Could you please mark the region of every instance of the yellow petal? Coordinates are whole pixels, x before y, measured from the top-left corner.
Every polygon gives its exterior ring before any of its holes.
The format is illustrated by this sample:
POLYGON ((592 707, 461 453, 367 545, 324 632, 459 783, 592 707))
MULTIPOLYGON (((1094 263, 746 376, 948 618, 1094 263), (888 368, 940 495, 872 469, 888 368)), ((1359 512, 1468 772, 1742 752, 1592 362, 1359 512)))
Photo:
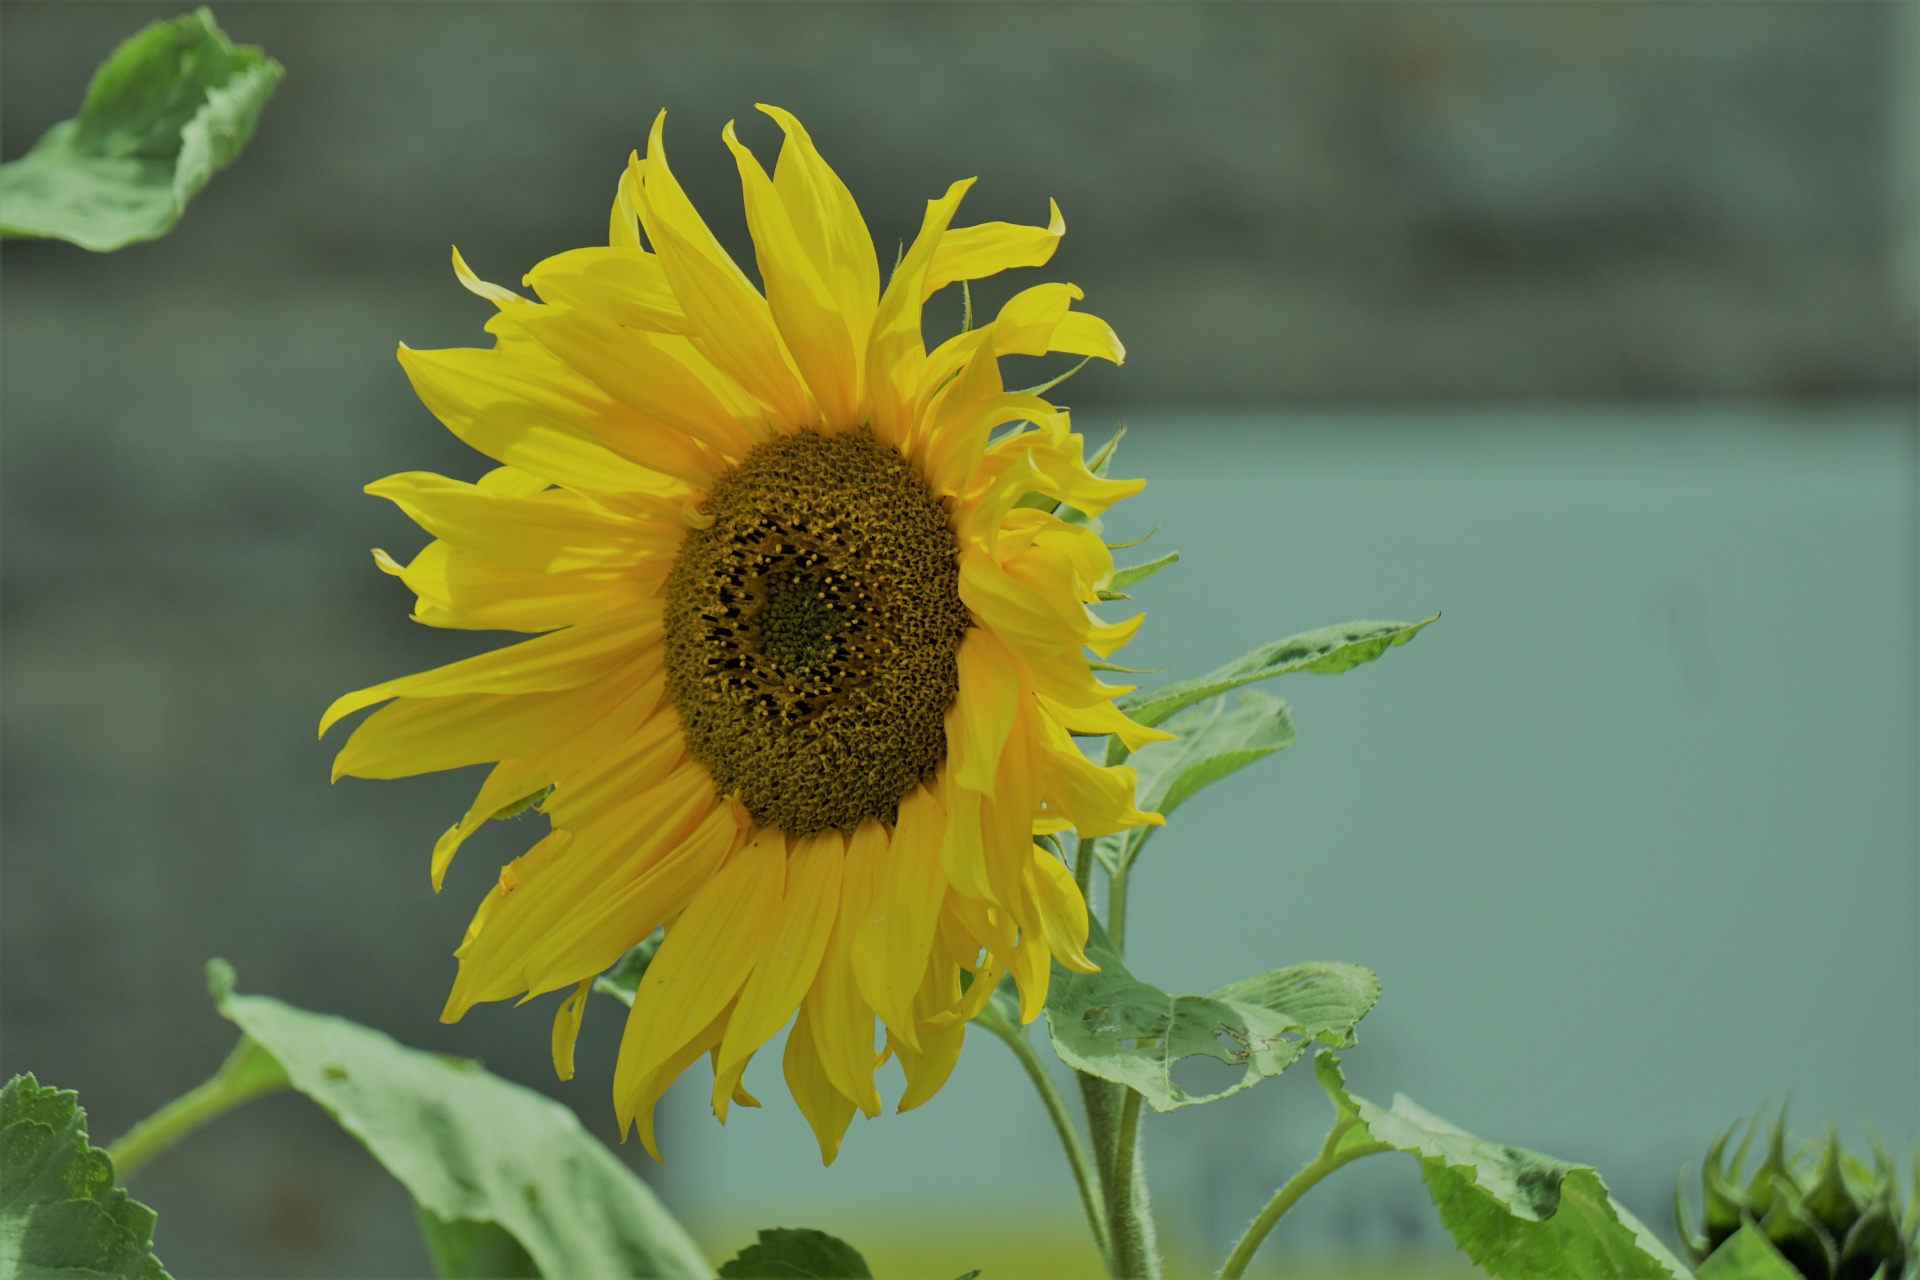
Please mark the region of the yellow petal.
POLYGON ((773 183, 755 157, 736 138, 732 121, 723 130, 723 139, 734 154, 741 179, 747 218, 769 306, 787 348, 818 402, 828 428, 845 429, 855 426, 858 401, 857 366, 852 336, 838 300, 807 253, 773 183))
POLYGON ((1048 226, 1038 227, 1002 222, 995 222, 948 230, 941 240, 923 284, 922 301, 944 286, 957 281, 979 279, 1011 268, 1042 266, 1050 259, 1066 229, 1057 202, 1049 201, 1050 214, 1048 226))
POLYGON ((584 978, 563 1000, 556 1013, 552 1036, 552 1054, 557 1076, 562 1081, 571 1080, 575 1073, 575 1049, 586 1003, 594 978, 584 978))
MULTIPOLYGON (((456 1017, 472 1004, 558 989, 603 970, 660 924, 663 916, 685 899, 660 901, 659 880, 672 879, 683 894, 691 892, 694 868, 685 867, 692 836, 712 843, 714 800, 701 770, 686 769, 635 798, 640 813, 625 813, 577 832, 567 857, 513 865, 516 883, 491 910, 487 926, 462 955, 447 1007, 456 1017), (654 907, 650 918, 634 912, 615 914, 605 907, 615 897, 623 904, 654 907)), ((717 843, 723 848, 729 834, 723 831, 717 843)), ((701 865, 710 870, 714 859, 709 855, 701 865)))
POLYGON ((504 287, 480 280, 465 261, 455 246, 452 250, 452 260, 457 280, 471 293, 500 305, 523 301, 520 297, 504 287))
MULTIPOLYGON (((522 970, 529 991, 548 990, 569 980, 575 974, 600 972, 661 925, 679 914, 702 885, 723 866, 728 855, 740 840, 740 831, 728 806, 712 808, 693 831, 678 841, 648 842, 644 836, 632 837, 630 843, 660 849, 643 864, 631 858, 622 874, 632 878, 603 885, 599 893, 554 924, 528 948, 522 970)), ((605 842, 594 839, 599 832, 585 832, 575 847, 595 851, 605 842)))
POLYGON ((773 939, 772 928, 782 897, 786 857, 784 834, 768 829, 759 833, 699 890, 670 930, 643 978, 623 1040, 615 1082, 616 1097, 630 1096, 641 1082, 687 1043, 735 998, 773 939))
POLYGON ((1044 695, 1039 696, 1040 705, 1051 717, 1074 735, 1096 737, 1116 734, 1130 751, 1137 750, 1148 742, 1172 740, 1176 736, 1163 730, 1137 724, 1110 702, 1102 700, 1089 705, 1068 707, 1044 695))
POLYGON ((469 836, 507 806, 535 794, 551 783, 551 776, 541 760, 503 760, 491 771, 464 816, 443 834, 435 844, 430 861, 430 880, 435 893, 441 892, 446 871, 461 846, 469 836))
POLYGON ((475 694, 402 699, 380 709, 359 724, 335 758, 332 777, 399 778, 536 753, 577 731, 604 703, 607 693, 597 681, 574 690, 520 695, 475 694))
POLYGON ((701 375, 675 356, 673 339, 620 324, 610 313, 575 307, 532 308, 520 321, 525 330, 553 355, 640 416, 657 437, 660 430, 676 432, 707 445, 720 457, 736 463, 755 442, 701 375))
POLYGON ((1020 691, 1019 670, 1012 656, 989 629, 976 627, 968 629, 957 652, 958 691, 949 714, 947 730, 949 766, 958 785, 985 794, 991 794, 1000 753, 1012 726, 1020 691))
POLYGON ((503 564, 545 573, 632 565, 651 558, 668 558, 676 553, 685 527, 612 515, 563 490, 553 490, 527 497, 508 497, 427 471, 395 474, 365 486, 366 493, 390 500, 435 537, 503 564))
POLYGON ((586 622, 621 610, 650 610, 656 617, 661 613, 662 590, 671 561, 663 558, 620 569, 548 573, 505 566, 476 553, 437 540, 429 544, 405 567, 382 561, 383 570, 395 573, 416 596, 413 621, 440 628, 542 632, 586 622))
POLYGON ((856 1103, 869 1116, 879 1115, 881 1104, 874 1082, 874 1013, 861 994, 852 959, 855 934, 866 918, 890 853, 886 831, 878 822, 870 819, 857 828, 848 843, 840 904, 828 948, 805 1006, 820 1060, 835 1088, 856 1103))
POLYGON ((879 296, 879 269, 872 239, 850 191, 819 154, 806 130, 789 112, 761 103, 757 108, 777 122, 787 137, 775 168, 774 187, 785 206, 795 233, 816 269, 836 297, 857 351, 864 353, 879 296))
POLYGON ((642 250, 633 187, 633 168, 630 163, 622 172, 616 188, 616 196, 609 214, 609 246, 617 249, 642 250))
MULTIPOLYGON (((784 898, 772 927, 773 939, 743 988, 716 1061, 716 1073, 722 1080, 783 1027, 814 982, 837 914, 846 844, 838 832, 831 831, 802 839, 787 862, 784 898)), ((725 1098, 716 1089, 715 1112, 724 1116, 725 1098)))
POLYGON ((637 329, 659 333, 685 333, 689 323, 656 256, 639 248, 637 242, 631 247, 579 248, 546 259, 526 274, 525 281, 544 302, 562 305, 605 316, 614 322, 637 329))
POLYGON ((1085 955, 1084 947, 1089 931, 1089 919, 1085 901, 1071 873, 1057 857, 1035 844, 1027 875, 1026 883, 1042 935, 1053 958, 1067 968, 1080 973, 1099 972, 1098 967, 1085 955))
POLYGON ((821 1150, 823 1165, 829 1165, 834 1161, 855 1109, 854 1103, 834 1087, 817 1053, 809 1023, 805 1018, 798 1020, 788 1038, 783 1057, 783 1070, 790 1092, 813 1130, 821 1150))
MULTIPOLYGON (((697 1059, 718 1044, 732 1008, 730 1003, 684 1045, 643 1076, 635 1078, 624 1091, 616 1083, 615 1102, 616 1118, 623 1135, 629 1125, 634 1126, 646 1150, 657 1161, 661 1160, 654 1128, 654 1112, 660 1096, 697 1059)), ((616 1082, 620 1081, 622 1068, 628 1063, 636 1015, 630 1010, 616 1069, 616 1082)))
POLYGON ((664 110, 655 119, 639 192, 639 210, 642 222, 689 322, 691 337, 706 357, 767 406, 777 427, 787 431, 813 424, 815 417, 802 384, 788 363, 768 304, 724 251, 703 222, 668 167, 663 140, 664 110))
POLYGON ((933 941, 941 901, 947 886, 941 863, 941 846, 945 812, 930 790, 918 786, 901 801, 897 823, 891 837, 888 859, 865 919, 854 938, 853 965, 861 995, 892 1031, 911 1044, 916 1043, 911 1005, 933 941))
POLYGON ((607 443, 617 430, 589 385, 574 378, 575 386, 503 351, 462 348, 423 352, 402 346, 397 355, 421 401, 461 440, 492 458, 555 483, 590 493, 671 493, 680 482, 619 455, 607 443))
POLYGON ((929 201, 921 229, 889 280, 876 312, 866 362, 868 384, 874 407, 873 430, 882 443, 895 444, 905 440, 913 425, 914 413, 920 398, 922 367, 926 357, 920 321, 924 282, 937 246, 972 179, 953 183, 941 199, 929 201))
POLYGON ((434 669, 391 680, 343 696, 330 705, 320 724, 321 735, 341 718, 357 710, 396 697, 431 697, 458 694, 538 693, 576 688, 637 660, 642 644, 650 636, 659 636, 659 622, 649 615, 610 617, 541 636, 434 669))

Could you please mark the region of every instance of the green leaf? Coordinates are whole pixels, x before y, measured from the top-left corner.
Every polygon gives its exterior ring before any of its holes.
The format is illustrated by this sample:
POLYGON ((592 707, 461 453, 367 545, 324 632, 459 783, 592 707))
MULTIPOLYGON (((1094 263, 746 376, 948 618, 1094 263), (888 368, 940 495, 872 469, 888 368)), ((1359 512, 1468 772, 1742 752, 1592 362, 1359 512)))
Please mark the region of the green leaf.
POLYGON ((629 1007, 633 1004, 640 983, 664 940, 664 930, 656 930, 652 935, 628 950, 612 968, 595 980, 592 990, 613 996, 629 1007))
POLYGON ((1322 1052, 1314 1061, 1316 1076, 1333 1101, 1341 1123, 1348 1126, 1338 1139, 1340 1151, 1375 1141, 1416 1156, 1443 1223, 1467 1258, 1499 1280, 1687 1280, 1691 1272, 1641 1223, 1613 1200, 1595 1169, 1474 1137, 1398 1095, 1389 1110, 1347 1092, 1337 1056, 1322 1052))
POLYGON ((1120 591, 1132 586, 1177 562, 1181 555, 1176 550, 1144 563, 1115 569, 1110 586, 1113 591, 1120 591))
POLYGON ((510 1233, 496 1223, 467 1220, 445 1220, 416 1204, 416 1215, 437 1275, 445 1280, 538 1280, 541 1273, 529 1254, 510 1233))
MULTIPOLYGON (((1182 710, 1162 723, 1163 728, 1178 735, 1174 740, 1149 743, 1127 758, 1138 772, 1137 792, 1141 809, 1168 815, 1203 788, 1291 744, 1296 734, 1285 701, 1251 689, 1241 693, 1230 711, 1225 696, 1182 710)), ((1095 840, 1095 854, 1111 874, 1132 864, 1157 828, 1140 827, 1095 840)))
POLYGON ((12 1077, 0 1092, 0 1277, 85 1280, 167 1280, 167 1273, 152 1251, 153 1212, 116 1186, 113 1165, 106 1152, 89 1144, 85 1113, 73 1091, 42 1088, 31 1074, 12 1077))
POLYGON ((166 234, 214 173, 236 159, 285 69, 254 46, 232 46, 205 7, 177 19, 152 23, 122 43, 95 73, 78 116, 53 126, 25 156, 0 166, 0 236, 60 238, 94 251, 109 251, 166 234))
POLYGON ((1339 963, 1309 963, 1271 971, 1228 985, 1208 996, 1170 995, 1131 976, 1099 921, 1092 920, 1086 954, 1102 968, 1095 974, 1076 974, 1055 966, 1046 1003, 1047 1022, 1056 1053, 1073 1068, 1135 1089, 1158 1111, 1212 1101, 1279 1074, 1300 1057, 1310 1040, 1341 1048, 1353 1044, 1355 1026, 1378 998, 1378 979, 1364 967, 1339 963), (1175 1063, 1198 1055, 1245 1068, 1241 1078, 1222 1091, 1191 1094, 1171 1078, 1175 1063))
POLYGON ((873 1275, 862 1255, 846 1242, 818 1230, 775 1228, 758 1231, 758 1243, 749 1246, 720 1267, 718 1275, 726 1280, 806 1280, 836 1278, 869 1278, 873 1275))
POLYGON ((1116 702, 1135 722, 1155 726, 1183 708, 1241 686, 1292 672, 1335 675, 1378 658, 1390 648, 1403 645, 1437 619, 1438 615, 1418 623, 1358 622, 1312 631, 1258 647, 1206 676, 1124 696, 1116 702))
MULTIPOLYGON (((569 1108, 492 1075, 470 1060, 411 1050, 376 1031, 336 1017, 310 1013, 266 997, 234 994, 232 969, 218 960, 209 963, 209 982, 220 1011, 279 1062, 295 1088, 315 1101, 373 1154, 439 1224, 492 1223, 513 1237, 542 1276, 554 1277, 704 1277, 712 1274, 695 1244, 644 1183, 601 1143, 587 1134, 569 1108)), ((448 1246, 453 1257, 476 1257, 499 1244, 469 1237, 448 1246)))
POLYGON ((1695 1273, 1699 1280, 1802 1280, 1801 1273, 1788 1262, 1757 1225, 1749 1221, 1719 1246, 1699 1267, 1695 1273))

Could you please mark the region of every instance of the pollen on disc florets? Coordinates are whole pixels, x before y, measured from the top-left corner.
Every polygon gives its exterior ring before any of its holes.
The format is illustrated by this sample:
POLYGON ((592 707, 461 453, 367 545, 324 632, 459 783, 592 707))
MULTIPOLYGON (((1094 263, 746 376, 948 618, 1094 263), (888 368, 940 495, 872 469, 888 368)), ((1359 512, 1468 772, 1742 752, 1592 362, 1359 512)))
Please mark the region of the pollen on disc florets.
POLYGON ((900 455, 864 433, 820 434, 805 432, 764 442, 712 487, 700 510, 711 526, 689 529, 667 581, 666 662, 668 692, 680 717, 690 753, 710 770, 720 794, 737 795, 756 822, 798 835, 854 827, 869 817, 893 822, 899 801, 917 783, 931 778, 945 755, 945 715, 957 692, 957 650, 970 618, 958 594, 957 546, 945 505, 900 455))

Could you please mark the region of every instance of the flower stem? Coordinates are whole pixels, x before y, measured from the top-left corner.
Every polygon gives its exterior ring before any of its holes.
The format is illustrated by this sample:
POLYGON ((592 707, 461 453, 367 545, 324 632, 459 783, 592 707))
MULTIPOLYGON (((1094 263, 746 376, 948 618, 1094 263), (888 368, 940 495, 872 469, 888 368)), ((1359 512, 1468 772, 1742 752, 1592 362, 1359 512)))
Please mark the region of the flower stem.
POLYGON ((1094 861, 1094 840, 1087 837, 1080 837, 1077 843, 1074 870, 1075 880, 1084 900, 1089 899, 1094 861))
POLYGON ((1337 1123, 1329 1133, 1319 1154, 1284 1184, 1256 1216, 1237 1243, 1219 1272, 1219 1280, 1238 1280, 1267 1236, 1298 1199, 1321 1180, 1339 1168, 1363 1157, 1392 1149, 1388 1144, 1377 1142, 1361 1143, 1341 1151, 1339 1142, 1356 1121, 1348 1120, 1337 1123))
POLYGON ((1124 953, 1131 859, 1122 861, 1109 877, 1109 901, 1106 928, 1116 952, 1124 953))
POLYGON ((1025 1069, 1041 1098, 1053 1123, 1074 1175, 1093 1236, 1103 1261, 1111 1266, 1111 1243, 1105 1214, 1102 1208, 1102 1185, 1099 1173, 1062 1097, 1022 1028, 1008 1024, 997 1016, 982 1016, 977 1020, 1006 1043, 1025 1069))
POLYGON ((274 1057, 244 1034, 228 1058, 209 1080, 163 1106, 110 1145, 107 1152, 121 1182, 150 1159, 201 1126, 245 1102, 289 1087, 288 1076, 274 1057))
POLYGON ((1125 1088, 1114 1138, 1112 1161, 1107 1186, 1109 1230, 1113 1243, 1113 1274, 1126 1280, 1153 1280, 1160 1275, 1160 1265, 1149 1208, 1138 1141, 1142 1094, 1125 1088))

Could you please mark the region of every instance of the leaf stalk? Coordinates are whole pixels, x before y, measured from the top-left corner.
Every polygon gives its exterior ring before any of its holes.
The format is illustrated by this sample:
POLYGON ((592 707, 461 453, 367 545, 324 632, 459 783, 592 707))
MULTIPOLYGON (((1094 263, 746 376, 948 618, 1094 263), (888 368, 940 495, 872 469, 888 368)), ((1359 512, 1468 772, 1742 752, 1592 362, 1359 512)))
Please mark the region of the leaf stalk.
POLYGON ((1344 1150, 1339 1150, 1341 1138, 1360 1121, 1356 1119, 1341 1119, 1330 1130, 1318 1155, 1285 1183, 1254 1218, 1219 1271, 1219 1280, 1239 1280, 1258 1249, 1280 1220, 1303 1195, 1325 1177, 1347 1164, 1366 1156, 1394 1149, 1388 1143, 1376 1142, 1357 1144, 1344 1150))
POLYGON ((277 1060, 245 1034, 222 1065, 209 1080, 168 1103, 109 1145, 108 1152, 118 1180, 123 1182, 136 1169, 195 1130, 243 1103, 290 1087, 289 1079, 277 1060))

